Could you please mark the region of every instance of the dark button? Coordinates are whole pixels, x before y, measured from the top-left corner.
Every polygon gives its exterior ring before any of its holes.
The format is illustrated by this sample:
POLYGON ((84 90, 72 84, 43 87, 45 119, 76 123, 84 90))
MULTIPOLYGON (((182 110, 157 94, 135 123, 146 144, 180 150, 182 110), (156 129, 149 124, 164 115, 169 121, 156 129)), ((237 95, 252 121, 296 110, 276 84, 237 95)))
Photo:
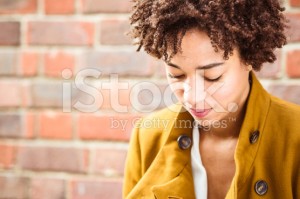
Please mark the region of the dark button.
POLYGON ((255 186, 255 190, 257 194, 263 196, 261 195, 265 195, 268 189, 268 187, 267 183, 263 180, 260 180, 256 182, 255 186))
POLYGON ((251 144, 252 144, 256 143, 259 137, 260 132, 257 130, 255 131, 251 134, 251 135, 249 139, 251 144))
POLYGON ((179 148, 183 150, 185 150, 189 148, 191 146, 192 142, 191 138, 189 136, 185 135, 180 135, 182 136, 179 136, 177 140, 179 148))

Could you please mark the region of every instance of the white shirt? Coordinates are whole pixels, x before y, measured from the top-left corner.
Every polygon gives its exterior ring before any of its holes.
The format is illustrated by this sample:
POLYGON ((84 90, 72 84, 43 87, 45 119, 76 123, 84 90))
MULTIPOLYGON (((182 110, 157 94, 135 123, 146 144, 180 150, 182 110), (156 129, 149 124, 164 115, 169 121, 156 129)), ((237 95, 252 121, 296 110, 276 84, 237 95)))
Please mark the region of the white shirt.
POLYGON ((193 143, 191 151, 191 158, 192 170, 196 199, 207 199, 207 176, 206 171, 202 163, 199 148, 199 141, 200 135, 199 130, 197 126, 194 126, 193 131, 193 143))

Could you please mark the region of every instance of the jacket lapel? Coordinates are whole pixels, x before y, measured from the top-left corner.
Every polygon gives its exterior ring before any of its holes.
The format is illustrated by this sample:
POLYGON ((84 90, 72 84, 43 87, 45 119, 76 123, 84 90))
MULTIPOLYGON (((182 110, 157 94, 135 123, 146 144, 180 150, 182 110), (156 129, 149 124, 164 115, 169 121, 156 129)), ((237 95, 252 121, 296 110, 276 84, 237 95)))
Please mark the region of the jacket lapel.
POLYGON ((191 147, 185 150, 179 148, 177 140, 180 135, 187 135, 192 139, 193 118, 181 105, 177 105, 176 112, 173 119, 163 133, 166 138, 162 148, 160 150, 152 163, 134 189, 128 198, 142 198, 148 195, 148 190, 152 193, 154 197, 158 199, 174 198, 195 198, 194 194, 194 190, 190 156, 191 147))
MULTIPOLYGON (((195 198, 194 194, 194 190, 193 179, 191 169, 191 158, 190 160, 191 147, 185 150, 179 148, 177 140, 179 136, 184 135, 188 135, 192 140, 193 119, 191 115, 181 106, 178 114, 172 125, 166 131, 169 135, 162 149, 156 158, 156 162, 151 170, 159 175, 168 176, 168 179, 164 182, 160 184, 154 185, 151 189, 157 199, 174 198, 186 198, 195 198)), ((158 178, 161 176, 157 176, 158 178)))

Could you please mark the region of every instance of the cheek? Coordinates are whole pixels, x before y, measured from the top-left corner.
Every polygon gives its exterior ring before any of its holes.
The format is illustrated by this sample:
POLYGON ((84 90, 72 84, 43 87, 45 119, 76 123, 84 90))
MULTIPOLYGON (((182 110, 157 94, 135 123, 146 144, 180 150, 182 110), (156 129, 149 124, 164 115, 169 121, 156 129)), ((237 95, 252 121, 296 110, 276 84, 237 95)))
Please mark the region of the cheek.
POLYGON ((242 81, 230 81, 226 83, 218 90, 217 90, 213 96, 218 102, 218 103, 222 104, 223 107, 227 107, 230 103, 235 103, 239 104, 239 103, 242 97, 243 99, 243 94, 246 88, 245 83, 242 81))
POLYGON ((216 92, 213 96, 217 99, 218 103, 223 104, 221 105, 226 105, 231 102, 234 101, 235 101, 236 95, 236 88, 234 88, 228 85, 225 85, 222 87, 217 91, 216 92))
POLYGON ((173 90, 173 92, 179 102, 183 102, 184 96, 184 92, 185 91, 181 90, 176 89, 178 90, 173 90))
POLYGON ((172 81, 168 79, 168 81, 169 85, 168 85, 171 90, 171 91, 175 96, 179 102, 183 102, 184 90, 183 83, 177 82, 172 82, 172 81))

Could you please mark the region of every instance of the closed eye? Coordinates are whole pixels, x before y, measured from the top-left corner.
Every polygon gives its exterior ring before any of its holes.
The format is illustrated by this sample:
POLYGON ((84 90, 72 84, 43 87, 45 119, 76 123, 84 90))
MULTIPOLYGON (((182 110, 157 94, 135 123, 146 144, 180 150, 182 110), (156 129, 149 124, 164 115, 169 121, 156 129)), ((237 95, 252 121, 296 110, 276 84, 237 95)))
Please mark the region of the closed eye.
POLYGON ((173 75, 169 73, 168 72, 168 77, 174 79, 180 79, 184 77, 186 75, 173 75))
POLYGON ((222 76, 222 75, 214 79, 209 79, 211 78, 204 77, 205 80, 211 82, 215 82, 219 80, 222 76))
MULTIPOLYGON (((168 77, 172 79, 181 79, 185 77, 185 75, 173 75, 169 73, 168 72, 168 77)), ((219 80, 222 76, 222 75, 216 78, 212 79, 205 77, 204 76, 204 80, 211 82, 215 82, 219 80)))

